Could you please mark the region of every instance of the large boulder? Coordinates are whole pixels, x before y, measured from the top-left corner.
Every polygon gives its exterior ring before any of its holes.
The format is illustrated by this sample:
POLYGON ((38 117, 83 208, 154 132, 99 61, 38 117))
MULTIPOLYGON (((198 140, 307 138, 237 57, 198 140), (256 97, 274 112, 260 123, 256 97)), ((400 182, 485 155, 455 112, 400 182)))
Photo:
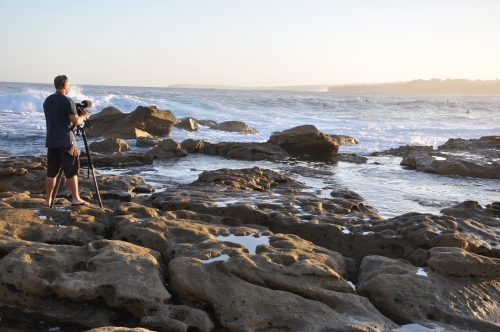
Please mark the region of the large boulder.
POLYGON ((175 127, 189 131, 195 131, 199 130, 199 128, 197 124, 193 118, 190 117, 182 119, 179 123, 178 123, 174 125, 175 127))
POLYGON ((94 142, 89 145, 89 150, 100 153, 107 152, 121 152, 130 150, 129 146, 126 142, 119 138, 115 138, 109 137, 100 142, 94 142))
POLYGON ((247 142, 231 142, 209 143, 205 143, 199 152, 212 155, 218 155, 228 157, 233 159, 256 160, 281 160, 288 157, 288 153, 280 147, 276 145, 264 142, 263 143, 247 142))
POLYGON ((173 125, 180 122, 170 110, 160 110, 155 106, 144 107, 139 105, 133 112, 128 113, 124 113, 115 108, 105 108, 99 113, 88 118, 93 128, 86 127, 86 134, 90 137, 103 136, 112 137, 116 137, 124 139, 134 139, 138 137, 157 136, 165 136, 170 134, 173 125))
POLYGON ((239 132, 249 134, 258 134, 259 132, 255 129, 240 121, 226 121, 212 126, 210 126, 210 130, 211 129, 230 132, 239 132))
POLYGON ((327 158, 336 155, 339 147, 339 143, 329 135, 321 132, 313 125, 303 125, 275 133, 271 136, 268 142, 280 146, 291 155, 295 156, 315 158, 327 158))

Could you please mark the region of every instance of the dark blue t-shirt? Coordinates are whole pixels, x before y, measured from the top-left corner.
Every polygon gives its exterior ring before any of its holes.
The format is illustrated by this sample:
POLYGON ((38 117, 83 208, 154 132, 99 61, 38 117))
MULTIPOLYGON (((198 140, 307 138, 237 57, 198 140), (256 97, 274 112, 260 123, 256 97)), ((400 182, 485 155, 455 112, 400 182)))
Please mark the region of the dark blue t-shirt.
POLYGON ((61 93, 56 93, 47 97, 43 105, 46 121, 47 132, 46 141, 46 147, 49 148, 76 146, 76 140, 73 131, 71 131, 72 125, 69 115, 77 114, 75 103, 72 100, 61 93))

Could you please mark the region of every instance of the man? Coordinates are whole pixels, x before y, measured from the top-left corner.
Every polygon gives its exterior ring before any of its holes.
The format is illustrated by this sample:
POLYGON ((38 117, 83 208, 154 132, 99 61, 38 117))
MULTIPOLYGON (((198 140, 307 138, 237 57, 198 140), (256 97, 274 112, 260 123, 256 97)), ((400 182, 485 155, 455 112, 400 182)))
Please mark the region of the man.
POLYGON ((75 136, 72 130, 74 127, 80 125, 91 114, 86 110, 82 111, 80 115, 77 114, 75 103, 70 98, 66 96, 70 90, 70 83, 68 78, 64 75, 60 75, 54 78, 55 93, 47 97, 43 105, 46 120, 47 136, 46 134, 47 160, 46 197, 44 205, 48 207, 52 206, 52 195, 55 188, 57 175, 61 166, 66 178, 66 182, 71 190, 72 198, 72 205, 76 206, 81 205, 86 205, 90 204, 80 198, 78 190, 78 175, 80 164, 78 149, 75 136))

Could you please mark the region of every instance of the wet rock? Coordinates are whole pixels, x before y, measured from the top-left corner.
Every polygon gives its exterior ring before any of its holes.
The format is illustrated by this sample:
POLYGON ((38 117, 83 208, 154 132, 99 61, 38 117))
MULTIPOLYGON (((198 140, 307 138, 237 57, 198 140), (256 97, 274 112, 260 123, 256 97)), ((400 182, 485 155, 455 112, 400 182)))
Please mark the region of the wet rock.
MULTIPOLYGON (((396 260, 379 256, 368 256, 363 259, 358 283, 356 288, 359 294, 367 296, 374 305, 394 317, 402 318, 408 321, 431 327, 435 324, 447 331, 495 331, 500 329, 500 312, 498 304, 500 299, 500 294, 497 277, 457 277, 435 272, 431 269, 418 268, 403 260, 396 260)), ((474 255, 461 263, 457 256, 452 257, 461 250, 444 251, 440 248, 434 248, 431 252, 432 258, 428 261, 436 266, 440 263, 452 261, 463 268, 482 265, 482 259, 474 255)))
POLYGON ((345 162, 349 162, 358 164, 362 164, 367 162, 368 158, 354 154, 342 153, 338 153, 335 155, 330 157, 328 160, 329 163, 336 163, 340 161, 345 162))
POLYGON ((339 143, 329 135, 320 132, 315 126, 309 125, 304 125, 285 130, 283 132, 275 133, 271 136, 268 142, 280 146, 291 155, 296 156, 315 158, 327 158, 333 156, 337 153, 339 147, 339 143))
POLYGON ((217 125, 217 122, 212 120, 206 119, 195 119, 195 122, 199 125, 210 127, 217 125))
POLYGON ((89 145, 89 150, 100 153, 113 152, 121 152, 130 150, 129 146, 126 142, 119 138, 111 138, 111 137, 99 142, 94 142, 89 145))
POLYGON ((214 171, 205 171, 200 174, 197 181, 200 182, 219 184, 229 187, 238 189, 260 191, 265 191, 284 183, 291 184, 298 187, 302 187, 303 185, 291 178, 270 170, 263 169, 258 167, 255 167, 250 169, 235 170, 229 169, 222 169, 214 171))
POLYGON ((189 153, 193 153, 200 152, 203 148, 205 144, 206 143, 202 140, 187 139, 182 142, 181 143, 181 148, 185 150, 189 153))
POLYGON ((197 124, 193 118, 189 117, 187 118, 181 119, 179 123, 173 125, 175 126, 175 127, 189 131, 195 131, 199 130, 199 128, 197 124))
MULTIPOLYGON (((94 152, 90 152, 92 163, 96 168, 103 167, 127 167, 145 165, 153 163, 154 157, 151 153, 133 153, 125 152, 105 153, 105 154, 94 152)), ((81 166, 84 167, 88 166, 88 159, 86 151, 82 151, 80 157, 81 166)))
POLYGON ((165 136, 170 134, 173 124, 180 122, 170 110, 160 110, 155 106, 144 107, 140 106, 130 113, 124 113, 115 108, 104 108, 101 112, 91 116, 89 119, 92 125, 92 129, 88 128, 84 129, 89 137, 103 136, 112 137, 118 137, 124 139, 134 139, 138 137, 149 136, 165 136))
POLYGON ((442 209, 440 212, 447 215, 459 218, 466 219, 472 219, 493 227, 500 227, 500 202, 494 202, 488 205, 484 208, 476 201, 465 201, 449 208, 442 209))
POLYGON ((156 158, 166 159, 167 158, 182 157, 187 156, 188 152, 182 148, 180 144, 171 139, 166 139, 161 141, 151 150, 148 152, 156 158))
POLYGON ((436 152, 432 146, 412 146, 406 145, 408 146, 401 146, 397 148, 392 148, 388 150, 377 152, 372 153, 371 156, 390 155, 399 156, 401 157, 409 153, 424 153, 429 154, 435 152, 436 152))
POLYGON ((219 143, 204 143, 203 147, 200 150, 201 153, 213 155, 218 155, 234 159, 255 160, 281 160, 287 158, 288 154, 285 150, 278 146, 268 143, 238 142, 223 142, 219 143))
POLYGON ((401 165, 408 167, 410 169, 443 175, 454 175, 496 179, 500 178, 500 154, 499 149, 500 143, 500 136, 486 136, 479 139, 450 139, 436 150, 431 147, 402 147, 385 151, 378 154, 389 154, 402 156, 401 165))
POLYGON ((239 121, 226 121, 209 127, 211 129, 230 132, 239 132, 247 134, 258 134, 257 130, 253 128, 248 126, 246 123, 239 121))
POLYGON ((139 147, 154 147, 157 143, 158 141, 159 140, 151 137, 137 137, 136 142, 136 146, 139 147))

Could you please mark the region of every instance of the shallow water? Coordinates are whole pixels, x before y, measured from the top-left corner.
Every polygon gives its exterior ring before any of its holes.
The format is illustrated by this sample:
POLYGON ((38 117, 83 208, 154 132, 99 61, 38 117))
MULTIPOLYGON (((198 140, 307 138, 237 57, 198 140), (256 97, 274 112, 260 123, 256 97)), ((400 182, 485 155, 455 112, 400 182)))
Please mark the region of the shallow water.
MULTIPOLYGON (((308 186, 304 191, 312 193, 321 198, 331 198, 330 194, 333 190, 348 189, 356 192, 365 198, 364 203, 377 209, 378 213, 385 218, 390 218, 409 212, 431 213, 439 215, 440 210, 467 200, 475 200, 484 206, 495 201, 500 201, 500 181, 495 180, 453 176, 443 176, 403 169, 399 164, 401 157, 370 157, 367 164, 356 164, 345 162, 340 162, 336 165, 322 165, 320 173, 312 172, 320 167, 315 163, 300 163, 293 165, 263 161, 253 161, 231 160, 220 157, 197 154, 191 154, 186 157, 167 160, 155 160, 153 165, 144 166, 127 169, 95 169, 103 173, 140 175, 149 183, 153 184, 160 190, 166 190, 170 187, 190 183, 198 179, 198 175, 205 170, 214 170, 224 168, 236 169, 258 167, 270 169, 290 176, 308 186), (293 167, 305 167, 311 169, 309 176, 293 172, 293 167)), ((216 201, 220 206, 238 202, 230 198, 216 201)))

